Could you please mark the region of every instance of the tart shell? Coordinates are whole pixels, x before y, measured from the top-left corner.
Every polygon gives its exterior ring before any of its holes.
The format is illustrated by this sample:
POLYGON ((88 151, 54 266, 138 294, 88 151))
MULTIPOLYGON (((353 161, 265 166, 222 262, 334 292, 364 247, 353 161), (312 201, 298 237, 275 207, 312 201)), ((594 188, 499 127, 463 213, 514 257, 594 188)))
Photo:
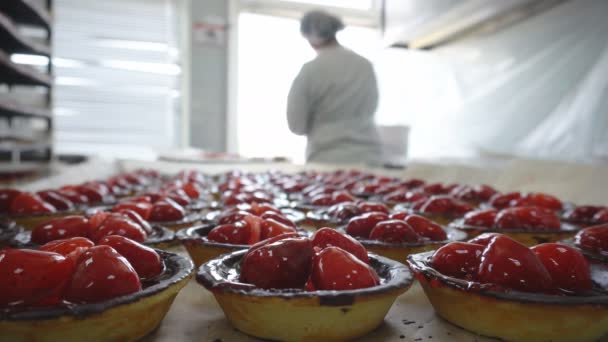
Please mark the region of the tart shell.
POLYGON ((81 341, 85 340, 94 341, 135 341, 145 336, 154 330, 165 316, 178 292, 185 286, 191 277, 193 268, 192 263, 186 258, 170 253, 158 251, 166 265, 166 270, 157 282, 134 294, 115 298, 104 302, 87 304, 75 305, 71 307, 48 308, 19 312, 0 312, 0 340, 15 341, 81 341))
POLYGON ((477 334, 515 341, 595 341, 608 334, 608 294, 591 297, 568 297, 516 292, 498 292, 487 290, 470 290, 463 285, 464 281, 444 276, 433 270, 424 263, 433 253, 423 253, 408 257, 409 263, 436 312, 447 321, 477 334))
POLYGON ((234 327, 247 334, 260 338, 275 340, 304 341, 342 341, 352 339, 366 334, 380 325, 396 298, 408 289, 414 277, 406 266, 383 257, 370 255, 370 264, 377 272, 382 280, 382 284, 373 288, 345 291, 321 291, 307 292, 300 290, 265 290, 253 288, 247 284, 236 283, 230 280, 246 251, 239 251, 213 260, 200 267, 197 276, 197 281, 211 291, 222 308, 227 318, 234 327))
POLYGON ((6 219, 13 221, 22 228, 26 230, 31 230, 35 228, 38 224, 58 218, 64 217, 72 215, 81 215, 85 212, 82 210, 75 210, 71 211, 68 211, 52 213, 48 213, 27 215, 22 215, 6 216, 6 219))

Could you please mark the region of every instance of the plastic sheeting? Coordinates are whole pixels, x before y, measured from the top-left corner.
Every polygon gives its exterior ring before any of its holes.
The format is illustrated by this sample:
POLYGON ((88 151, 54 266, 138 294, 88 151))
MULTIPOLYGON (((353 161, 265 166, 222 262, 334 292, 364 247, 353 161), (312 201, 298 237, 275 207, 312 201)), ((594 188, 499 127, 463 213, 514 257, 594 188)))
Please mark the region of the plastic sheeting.
POLYGON ((608 10, 608 0, 572 0, 491 35, 471 38, 428 53, 424 64, 416 67, 443 71, 437 78, 425 79, 423 73, 412 73, 405 81, 409 86, 437 81, 432 94, 422 86, 419 91, 403 94, 403 100, 409 103, 426 99, 424 109, 417 107, 412 120, 411 152, 415 156, 459 156, 483 153, 578 161, 608 159, 608 21, 604 18, 608 10))

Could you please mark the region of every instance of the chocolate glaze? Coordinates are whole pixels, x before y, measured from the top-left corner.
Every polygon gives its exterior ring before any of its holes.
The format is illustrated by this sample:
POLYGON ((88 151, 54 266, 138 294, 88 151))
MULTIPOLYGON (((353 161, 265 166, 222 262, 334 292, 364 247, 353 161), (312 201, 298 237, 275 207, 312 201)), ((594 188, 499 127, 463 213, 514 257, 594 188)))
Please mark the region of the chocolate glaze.
POLYGON ((564 240, 558 242, 567 245, 576 249, 589 258, 603 262, 604 262, 608 263, 608 255, 605 255, 593 252, 579 247, 575 242, 575 238, 572 238, 564 240))
MULTIPOLYGON (((172 231, 159 225, 150 225, 153 231, 151 235, 150 233, 147 238, 143 243, 143 244, 151 246, 163 243, 167 243, 173 241, 175 237, 175 233, 172 231)), ((21 231, 13 237, 10 242, 11 246, 18 248, 32 248, 34 249, 39 247, 39 245, 31 242, 31 231, 21 231)))
POLYGON ((352 305, 358 296, 365 296, 382 294, 397 289, 407 289, 413 281, 413 275, 406 265, 369 253, 370 265, 378 274, 382 283, 376 287, 353 290, 335 291, 324 290, 307 292, 302 289, 286 289, 268 290, 256 288, 252 285, 239 282, 240 262, 246 251, 237 251, 230 254, 223 255, 204 264, 198 269, 196 276, 197 281, 210 291, 218 291, 256 297, 274 297, 287 300, 301 298, 318 298, 321 306, 345 306, 352 305))
POLYGON ((543 230, 538 229, 536 230, 514 229, 500 229, 492 227, 488 228, 479 226, 474 226, 468 225, 464 223, 464 217, 459 219, 455 220, 449 224, 449 227, 467 231, 468 230, 479 230, 484 232, 515 233, 540 233, 545 234, 572 233, 576 232, 581 229, 581 228, 572 224, 562 222, 559 230, 551 230, 547 229, 543 230))
POLYGON ((0 309, 0 320, 19 321, 58 319, 63 316, 69 316, 77 318, 86 318, 86 316, 97 314, 117 306, 136 302, 142 299, 159 293, 190 276, 194 267, 191 260, 179 255, 160 250, 155 250, 161 257, 165 266, 163 273, 157 277, 146 281, 142 281, 143 289, 138 292, 97 303, 77 304, 67 303, 63 306, 30 309, 24 308, 0 309))
POLYGON ((497 291, 495 285, 491 284, 483 284, 444 275, 430 266, 430 259, 435 251, 431 251, 408 256, 408 263, 414 272, 422 275, 428 280, 438 279, 445 286, 465 291, 467 293, 501 300, 518 302, 522 303, 539 304, 564 305, 597 305, 608 306, 608 265, 601 263, 593 263, 590 265, 591 275, 593 282, 593 289, 591 293, 584 295, 557 295, 538 293, 533 293, 510 290, 502 291, 497 291))

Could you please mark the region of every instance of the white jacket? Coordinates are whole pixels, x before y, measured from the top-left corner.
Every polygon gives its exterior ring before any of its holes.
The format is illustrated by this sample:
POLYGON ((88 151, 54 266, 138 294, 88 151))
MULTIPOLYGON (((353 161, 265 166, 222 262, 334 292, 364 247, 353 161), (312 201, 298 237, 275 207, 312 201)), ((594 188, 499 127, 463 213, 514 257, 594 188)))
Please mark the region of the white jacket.
POLYGON ((374 119, 375 112, 378 104, 378 92, 377 83, 373 68, 369 61, 350 50, 338 45, 321 49, 315 59, 305 64, 292 84, 288 99, 287 118, 290 130, 295 134, 308 136, 306 158, 308 162, 355 163, 379 163, 381 159, 381 149, 374 119))

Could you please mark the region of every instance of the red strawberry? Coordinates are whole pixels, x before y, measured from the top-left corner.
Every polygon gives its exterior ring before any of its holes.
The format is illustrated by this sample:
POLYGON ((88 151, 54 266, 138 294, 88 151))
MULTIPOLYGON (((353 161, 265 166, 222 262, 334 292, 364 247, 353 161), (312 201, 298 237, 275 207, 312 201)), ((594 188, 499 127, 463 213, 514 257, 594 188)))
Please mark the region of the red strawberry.
POLYGON ((142 289, 140 280, 133 266, 122 256, 110 246, 100 245, 91 248, 81 255, 66 293, 66 299, 75 303, 80 303, 99 302, 140 291, 142 289))
POLYGON ((148 234, 152 234, 153 232, 151 225, 136 212, 132 210, 124 209, 123 209, 119 211, 119 213, 124 215, 125 216, 129 219, 136 223, 148 234))
POLYGON ((464 224, 471 226, 488 228, 493 227, 498 211, 496 210, 484 210, 480 211, 475 211, 467 213, 464 217, 464 224))
POLYGON ((494 237, 502 235, 498 233, 484 233, 468 241, 469 243, 476 244, 484 246, 488 246, 494 237))
POLYGON ((39 250, 43 251, 54 252, 62 255, 71 260, 75 267, 81 254, 85 252, 90 248, 94 246, 94 243, 88 239, 83 237, 73 237, 73 238, 58 240, 51 241, 41 246, 39 250))
POLYGON ((529 292, 545 292, 553 289, 552 280, 551 276, 536 254, 527 247, 504 235, 500 235, 493 238, 490 243, 485 249, 481 257, 481 261, 478 274, 478 278, 481 283, 494 284, 510 289, 529 292))
POLYGON ((360 260, 369 265, 369 260, 367 251, 361 243, 348 235, 343 234, 331 228, 321 228, 314 233, 311 239, 313 247, 318 247, 322 249, 332 246, 341 248, 351 253, 360 260))
POLYGON ((277 221, 273 219, 263 219, 261 225, 261 240, 263 240, 289 232, 295 232, 295 229, 293 227, 286 225, 281 222, 277 221))
POLYGON ((38 224, 33 230, 31 234, 31 241, 37 244, 44 244, 50 241, 64 239, 74 237, 88 237, 90 233, 90 226, 88 220, 84 216, 74 215, 55 219, 38 224))
POLYGON ((485 247, 481 245, 470 243, 454 242, 446 245, 438 249, 433 255, 431 262, 432 267, 442 274, 453 277, 471 280, 476 278, 481 260, 480 258, 485 247))
POLYGON ((388 214, 390 210, 387 206, 381 203, 369 202, 362 202, 358 204, 358 206, 362 212, 366 213, 367 212, 382 212, 388 214))
POLYGON ((320 252, 314 257, 311 276, 314 286, 318 290, 350 290, 373 287, 380 284, 380 280, 377 274, 371 267, 360 260, 352 254, 338 247, 327 247, 320 252))
POLYGON ((165 198, 164 200, 160 200, 156 202, 153 206, 150 214, 149 221, 156 222, 160 222, 179 221, 185 218, 186 213, 184 208, 169 198, 165 198))
POLYGON ((21 194, 21 191, 20 191, 13 189, 0 189, 0 214, 5 214, 9 213, 12 201, 19 195, 21 194))
POLYGON ((33 214, 52 213, 56 212, 56 208, 50 204, 42 200, 38 195, 27 193, 20 193, 12 200, 9 212, 12 215, 26 215, 33 214))
POLYGON ((0 306, 49 306, 58 305, 61 299, 61 295, 69 281, 75 265, 63 256, 59 254, 45 251, 8 249, 0 251, 0 299, 0 306))
POLYGON ((447 234, 441 226, 432 221, 421 216, 412 214, 412 215, 407 216, 404 220, 409 226, 413 228, 416 233, 420 236, 424 238, 430 239, 432 241, 443 241, 448 239, 447 234))
POLYGON ((497 215, 495 221, 495 227, 501 229, 512 229, 535 230, 559 230, 561 226, 561 223, 558 216, 551 210, 539 207, 515 207, 501 210, 497 215))
POLYGON ((601 225, 590 227, 582 230, 578 232, 575 238, 576 244, 581 249, 606 256, 608 256, 608 224, 601 225))
POLYGON ((349 235, 364 238, 368 239, 371 232, 378 222, 384 221, 390 219, 386 213, 378 212, 371 212, 352 218, 348 223, 346 227, 346 231, 349 235))
POLYGON ((420 236, 404 221, 400 220, 388 220, 377 223, 371 232, 369 238, 375 240, 391 243, 400 243, 417 242, 420 240, 420 236))
POLYGON ((106 245, 112 247, 121 255, 126 258, 136 271, 140 278, 149 279, 156 277, 163 271, 163 266, 162 259, 156 251, 150 248, 125 237, 116 235, 113 235, 104 237, 98 241, 98 245, 106 245))
POLYGON ((91 235, 91 239, 96 242, 105 236, 114 235, 119 235, 127 237, 138 242, 144 242, 147 237, 147 233, 136 223, 121 214, 113 214, 107 217, 98 228, 91 235))
POLYGON ((592 287, 589 264, 583 255, 578 251, 571 247, 554 243, 546 243, 530 248, 538 257, 550 274, 554 285, 561 289, 578 293, 590 291, 592 287))
POLYGON ((153 206, 151 203, 141 202, 125 202, 115 205, 112 209, 113 212, 120 212, 123 210, 130 210, 135 212, 145 220, 149 219, 153 206))
POLYGON ((42 200, 50 204, 54 207, 59 211, 65 211, 74 210, 74 204, 70 200, 59 193, 59 192, 51 190, 41 191, 36 193, 42 200))
POLYGON ((252 284, 259 288, 270 289, 303 288, 309 276, 313 252, 312 243, 306 238, 287 238, 252 249, 243 257, 241 264, 240 282, 252 284))
POLYGON ((286 217, 279 213, 271 212, 265 212, 259 217, 265 220, 270 219, 274 220, 288 226, 293 228, 297 228, 296 224, 292 221, 286 217))
POLYGON ((211 230, 207 236, 208 240, 222 243, 226 243, 242 245, 251 245, 260 241, 261 235, 261 223, 258 217, 255 218, 259 220, 252 220, 251 223, 244 221, 246 220, 237 221, 233 223, 219 225, 211 230))
POLYGON ((561 201, 557 198, 553 196, 547 194, 541 193, 528 193, 520 198, 515 200, 511 202, 511 206, 517 207, 528 206, 532 206, 541 207, 549 209, 556 211, 562 210, 563 206, 561 201))
POLYGON ((512 202, 522 197, 521 193, 519 192, 512 192, 508 193, 502 194, 497 194, 493 196, 490 200, 490 203, 494 208, 499 209, 503 209, 512 206, 512 202))

